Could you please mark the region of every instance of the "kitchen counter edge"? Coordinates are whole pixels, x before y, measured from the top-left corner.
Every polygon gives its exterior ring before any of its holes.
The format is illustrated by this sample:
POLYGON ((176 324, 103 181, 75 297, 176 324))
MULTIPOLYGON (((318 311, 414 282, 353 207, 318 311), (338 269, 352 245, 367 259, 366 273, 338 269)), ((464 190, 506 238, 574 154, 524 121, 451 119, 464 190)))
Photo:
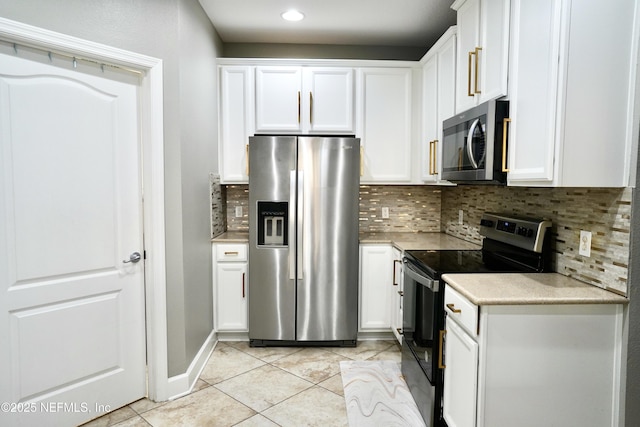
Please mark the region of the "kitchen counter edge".
POLYGON ((474 243, 440 232, 367 232, 359 234, 360 245, 377 244, 391 244, 402 251, 409 250, 476 250, 481 249, 481 245, 474 243))
MULTIPOLYGON (((481 246, 447 234, 438 232, 368 232, 359 234, 359 240, 360 244, 391 244, 401 250, 476 250, 481 248, 481 246)), ((240 231, 227 231, 213 238, 211 243, 248 243, 249 239, 249 233, 240 231)))
POLYGON ((441 279, 473 303, 480 306, 485 305, 528 305, 547 304, 551 305, 574 304, 628 304, 628 299, 615 293, 577 280, 557 273, 479 273, 477 274, 444 274, 441 279))
POLYGON ((249 239, 249 232, 233 231, 227 231, 211 239, 211 243, 248 243, 249 239))

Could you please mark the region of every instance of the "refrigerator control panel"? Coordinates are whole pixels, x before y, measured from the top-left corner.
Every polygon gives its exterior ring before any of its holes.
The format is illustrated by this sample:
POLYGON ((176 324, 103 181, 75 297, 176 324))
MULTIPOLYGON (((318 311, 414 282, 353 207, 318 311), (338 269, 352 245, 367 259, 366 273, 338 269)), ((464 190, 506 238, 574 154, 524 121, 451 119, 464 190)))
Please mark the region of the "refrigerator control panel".
POLYGON ((288 246, 288 202, 268 201, 257 201, 257 222, 258 238, 257 240, 258 246, 288 246))

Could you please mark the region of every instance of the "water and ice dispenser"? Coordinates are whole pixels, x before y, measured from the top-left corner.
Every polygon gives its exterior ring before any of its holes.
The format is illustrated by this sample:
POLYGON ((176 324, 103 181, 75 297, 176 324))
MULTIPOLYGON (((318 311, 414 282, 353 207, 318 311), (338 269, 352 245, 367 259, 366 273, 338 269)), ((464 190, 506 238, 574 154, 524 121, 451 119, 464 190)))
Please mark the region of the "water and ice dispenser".
POLYGON ((257 214, 258 246, 288 246, 288 202, 257 201, 257 214))

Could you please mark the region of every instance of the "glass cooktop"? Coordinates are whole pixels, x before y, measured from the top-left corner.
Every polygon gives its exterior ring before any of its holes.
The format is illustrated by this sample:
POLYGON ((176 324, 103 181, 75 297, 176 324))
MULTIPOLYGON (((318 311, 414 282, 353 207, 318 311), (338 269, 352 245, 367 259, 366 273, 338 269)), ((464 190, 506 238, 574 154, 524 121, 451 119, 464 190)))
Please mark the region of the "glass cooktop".
POLYGON ((542 271, 542 256, 526 251, 509 252, 501 251, 473 250, 410 250, 405 252, 406 258, 411 261, 414 266, 430 277, 436 278, 445 273, 477 273, 500 272, 527 272, 542 271))

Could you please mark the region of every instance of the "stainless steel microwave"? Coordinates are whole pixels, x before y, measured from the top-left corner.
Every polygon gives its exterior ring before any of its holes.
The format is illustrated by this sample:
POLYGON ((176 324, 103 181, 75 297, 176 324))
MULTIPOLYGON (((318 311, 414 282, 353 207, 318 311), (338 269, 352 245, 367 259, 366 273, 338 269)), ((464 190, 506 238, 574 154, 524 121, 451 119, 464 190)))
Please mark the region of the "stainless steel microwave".
POLYGON ((502 184, 506 183, 506 158, 507 140, 506 129, 509 118, 509 102, 501 100, 491 100, 443 121, 442 155, 442 178, 451 182, 470 183, 502 184))

